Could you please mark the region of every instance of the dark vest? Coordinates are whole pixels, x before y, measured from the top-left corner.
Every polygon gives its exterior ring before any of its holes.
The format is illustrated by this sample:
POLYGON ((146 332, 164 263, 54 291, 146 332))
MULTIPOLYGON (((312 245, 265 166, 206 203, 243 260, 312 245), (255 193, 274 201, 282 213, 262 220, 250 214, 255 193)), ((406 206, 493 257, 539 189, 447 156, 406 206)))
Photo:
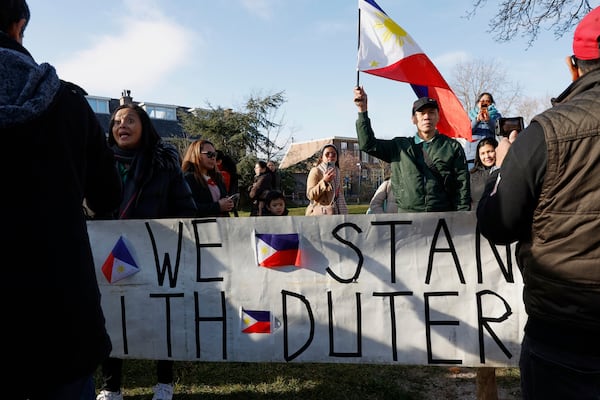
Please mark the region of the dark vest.
POLYGON ((572 92, 566 92, 565 100, 534 118, 543 128, 547 147, 547 169, 532 224, 531 241, 521 243, 518 253, 519 261, 525 283, 524 299, 527 312, 530 318, 553 323, 573 331, 600 332, 600 87, 600 70, 585 75, 571 87, 572 92))

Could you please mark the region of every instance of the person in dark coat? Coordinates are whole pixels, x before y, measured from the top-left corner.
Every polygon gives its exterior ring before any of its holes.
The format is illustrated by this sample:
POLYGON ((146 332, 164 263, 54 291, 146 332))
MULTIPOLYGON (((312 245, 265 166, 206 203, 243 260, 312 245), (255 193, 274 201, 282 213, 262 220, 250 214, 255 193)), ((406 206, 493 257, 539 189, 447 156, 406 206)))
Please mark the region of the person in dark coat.
POLYGON ((255 163, 255 175, 253 183, 248 189, 249 197, 252 202, 251 216, 261 216, 264 208, 266 196, 271 189, 272 191, 272 178, 270 170, 269 170, 265 161, 260 160, 255 163))
POLYGON ((278 167, 275 161, 271 160, 267 161, 267 166, 272 175, 272 188, 273 190, 282 191, 281 182, 281 175, 278 169, 278 167))
POLYGON ((121 187, 112 152, 107 145, 103 130, 84 96, 85 92, 76 85, 60 80, 53 66, 46 63, 38 64, 23 46, 23 34, 31 15, 25 0, 3 0, 0 5, 0 133, 4 149, 19 153, 18 162, 10 156, 2 157, 3 208, 5 212, 1 223, 5 232, 1 247, 3 256, 1 308, 4 341, 3 356, 7 363, 4 367, 2 397, 8 399, 52 399, 79 400, 93 393, 92 376, 99 364, 111 352, 111 343, 106 328, 83 205, 84 199, 93 212, 104 213, 118 206, 121 196, 121 187))
POLYGON ((231 197, 227 196, 227 190, 221 172, 216 166, 216 161, 217 153, 213 144, 209 141, 201 139, 193 142, 189 145, 185 153, 182 163, 182 169, 186 180, 191 188, 198 211, 196 216, 201 217, 229 217, 229 212, 233 210, 234 206, 234 202, 231 197))
MULTIPOLYGON (((116 163, 123 182, 124 194, 119 207, 113 216, 118 219, 155 219, 162 218, 195 217, 197 210, 190 188, 183 176, 179 154, 175 147, 163 141, 158 134, 145 110, 137 104, 128 103, 120 106, 114 111, 110 119, 108 143, 115 152, 116 163)), ((102 363, 103 384, 97 400, 122 400, 121 389, 122 365, 124 360, 110 357, 102 363)), ((158 360, 157 365, 157 384, 154 389, 156 399, 171 400, 173 393, 173 360, 158 360)))
POLYGON ((600 166, 600 7, 596 7, 579 22, 573 36, 572 55, 566 58, 573 81, 558 97, 552 99, 552 107, 534 117, 528 127, 520 132, 515 130, 501 139, 496 149, 496 164, 477 207, 477 226, 483 236, 493 244, 504 245, 516 242, 515 255, 523 280, 523 298, 527 319, 521 344, 519 364, 522 399, 527 400, 542 399, 600 400, 600 166))
POLYGON ((472 209, 476 209, 479 201, 484 191, 485 185, 496 162, 496 155, 495 150, 498 144, 497 140, 492 137, 487 137, 482 139, 477 143, 475 155, 474 166, 470 170, 470 183, 472 202, 472 209))

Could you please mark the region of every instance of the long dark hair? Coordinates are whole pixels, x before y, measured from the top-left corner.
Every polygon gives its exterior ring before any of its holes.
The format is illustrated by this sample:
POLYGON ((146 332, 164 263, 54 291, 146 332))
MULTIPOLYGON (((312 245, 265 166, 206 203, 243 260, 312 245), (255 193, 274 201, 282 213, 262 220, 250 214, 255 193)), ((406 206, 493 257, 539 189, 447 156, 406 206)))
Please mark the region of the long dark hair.
POLYGON ((235 162, 232 157, 225 153, 221 150, 216 150, 217 155, 216 157, 217 161, 222 160, 221 168, 225 171, 229 173, 230 177, 230 183, 229 194, 238 193, 239 191, 239 176, 237 170, 237 166, 235 162))
POLYGON ((334 149, 336 153, 336 160, 335 164, 338 168, 340 167, 339 160, 339 152, 337 148, 334 144, 325 144, 321 150, 321 154, 319 158, 319 163, 317 164, 321 164, 323 162, 324 152, 328 147, 330 147, 334 149))
POLYGON ((115 123, 115 117, 118 111, 122 109, 128 108, 134 111, 140 118, 142 126, 141 148, 146 150, 154 147, 156 143, 160 141, 161 138, 151 121, 150 117, 144 109, 138 105, 132 103, 129 103, 118 106, 113 112, 110 119, 109 126, 108 144, 112 147, 117 145, 112 133, 112 130, 115 123))
POLYGON ((487 92, 483 92, 478 96, 477 101, 478 104, 482 97, 487 95, 489 97, 492 104, 496 104, 495 103, 494 99, 491 93, 487 92))
POLYGON ((261 175, 266 173, 270 173, 270 171, 267 166, 267 163, 263 160, 259 160, 254 163, 259 165, 261 169, 265 169, 265 172, 261 172, 260 176, 261 175))
POLYGON ((498 145, 498 143, 496 139, 492 137, 487 137, 480 140, 477 145, 476 150, 475 156, 474 165, 470 172, 473 172, 481 168, 486 168, 481 161, 479 154, 479 152, 480 148, 486 145, 492 145, 495 149, 498 145))
POLYGON ((22 19, 26 20, 22 30, 20 33, 23 35, 24 30, 30 19, 30 10, 25 0, 2 0, 2 4, 0 12, 0 31, 7 33, 12 24, 17 23, 22 19))

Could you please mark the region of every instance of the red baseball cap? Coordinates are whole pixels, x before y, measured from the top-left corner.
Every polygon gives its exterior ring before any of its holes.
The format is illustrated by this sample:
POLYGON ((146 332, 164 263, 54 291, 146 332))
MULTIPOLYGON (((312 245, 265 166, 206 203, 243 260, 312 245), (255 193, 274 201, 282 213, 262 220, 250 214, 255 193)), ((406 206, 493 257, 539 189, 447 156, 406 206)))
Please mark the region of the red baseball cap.
POLYGON ((576 58, 582 60, 587 60, 600 59, 599 39, 600 35, 600 7, 597 7, 589 12, 579 23, 574 32, 573 47, 573 53, 576 58))

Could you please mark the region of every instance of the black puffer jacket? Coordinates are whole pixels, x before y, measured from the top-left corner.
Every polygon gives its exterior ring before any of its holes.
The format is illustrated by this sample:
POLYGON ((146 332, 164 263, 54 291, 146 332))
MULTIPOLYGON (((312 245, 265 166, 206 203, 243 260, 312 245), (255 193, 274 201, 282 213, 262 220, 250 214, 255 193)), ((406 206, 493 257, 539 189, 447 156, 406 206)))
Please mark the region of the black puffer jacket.
POLYGON ((116 217, 120 219, 134 219, 192 217, 196 215, 197 209, 190 188, 183 175, 179 155, 175 147, 161 140, 157 140, 147 149, 138 153, 131 168, 134 172, 133 177, 127 179, 124 188, 124 195, 116 217))
POLYGON ((21 45, 0 31, 0 134, 5 153, 1 160, 4 215, 2 219, 4 235, 0 249, 3 256, 0 303, 4 337, 3 356, 9 363, 3 377, 12 386, 22 388, 42 388, 62 383, 91 374, 112 349, 105 324, 82 204, 85 196, 93 211, 102 212, 116 208, 121 198, 121 187, 112 152, 107 146, 104 133, 79 87, 60 81, 53 67, 48 64, 38 65, 21 45))
MULTIPOLYGON (((201 217, 229 217, 229 212, 222 212, 218 201, 214 201, 210 190, 207 185, 202 185, 196 178, 192 170, 184 172, 184 176, 193 194, 197 209, 197 213, 196 216, 201 217)), ((216 182, 220 192, 220 198, 226 197, 227 191, 223 182, 220 180, 216 182)))

